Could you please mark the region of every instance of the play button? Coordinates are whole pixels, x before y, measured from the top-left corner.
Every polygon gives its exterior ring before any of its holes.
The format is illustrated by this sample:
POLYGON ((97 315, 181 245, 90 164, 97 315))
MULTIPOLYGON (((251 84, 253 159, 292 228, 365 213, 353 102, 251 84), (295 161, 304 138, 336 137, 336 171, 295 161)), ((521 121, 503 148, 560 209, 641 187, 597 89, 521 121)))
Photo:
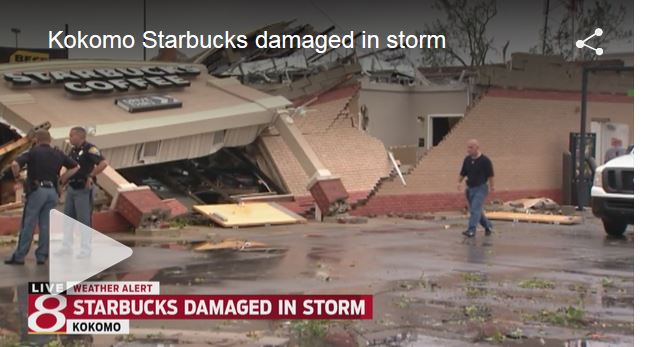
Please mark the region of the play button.
POLYGON ((58 292, 51 294, 57 294, 73 286, 130 257, 133 253, 132 249, 52 208, 50 212, 50 235, 49 280, 50 284, 59 283, 65 283, 64 290, 57 286, 51 288, 59 288, 58 292))

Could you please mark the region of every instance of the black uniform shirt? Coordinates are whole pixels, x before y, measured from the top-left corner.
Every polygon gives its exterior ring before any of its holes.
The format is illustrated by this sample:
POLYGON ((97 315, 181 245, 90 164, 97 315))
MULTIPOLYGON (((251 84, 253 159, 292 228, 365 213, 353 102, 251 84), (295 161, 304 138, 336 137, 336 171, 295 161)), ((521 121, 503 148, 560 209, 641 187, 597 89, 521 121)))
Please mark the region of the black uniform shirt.
POLYGON ((80 147, 73 147, 69 154, 69 157, 79 163, 80 167, 79 171, 71 177, 70 181, 73 182, 77 181, 86 183, 85 182, 96 165, 105 159, 97 147, 88 142, 84 142, 80 147))
POLYGON ((471 156, 467 156, 464 160, 460 173, 460 176, 467 177, 467 185, 470 187, 474 187, 479 186, 487 182, 488 178, 493 177, 494 173, 492 163, 488 157, 483 154, 476 158, 472 158, 471 156))
POLYGON ((60 171, 63 166, 69 169, 73 168, 77 166, 77 162, 67 156, 61 151, 46 144, 40 144, 23 153, 15 159, 22 169, 27 164, 27 177, 30 182, 39 181, 49 181, 56 185, 58 181, 60 171))

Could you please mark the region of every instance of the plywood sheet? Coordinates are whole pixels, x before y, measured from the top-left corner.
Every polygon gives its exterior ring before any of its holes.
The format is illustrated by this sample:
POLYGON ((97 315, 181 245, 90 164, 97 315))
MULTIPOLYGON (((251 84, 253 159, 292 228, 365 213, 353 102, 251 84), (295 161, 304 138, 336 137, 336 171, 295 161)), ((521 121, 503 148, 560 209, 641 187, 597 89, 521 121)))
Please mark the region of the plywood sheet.
POLYGON ((578 216, 548 215, 542 214, 515 213, 511 212, 487 212, 486 214, 487 218, 495 220, 515 221, 522 222, 531 222, 555 224, 572 225, 582 223, 582 218, 578 216))
POLYGON ((255 202, 250 203, 234 204, 195 205, 193 209, 206 216, 221 226, 228 227, 247 226, 251 226, 273 224, 287 224, 304 223, 305 219, 275 203, 255 202))

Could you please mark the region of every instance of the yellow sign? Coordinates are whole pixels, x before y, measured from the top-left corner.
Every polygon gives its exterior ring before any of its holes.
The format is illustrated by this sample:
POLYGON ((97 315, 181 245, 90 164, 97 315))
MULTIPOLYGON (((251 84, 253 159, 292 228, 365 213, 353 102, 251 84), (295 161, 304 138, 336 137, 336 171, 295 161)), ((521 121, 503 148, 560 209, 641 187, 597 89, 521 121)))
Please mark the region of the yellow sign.
POLYGON ((15 63, 35 61, 40 61, 49 60, 50 56, 49 53, 45 53, 29 51, 25 50, 17 50, 10 56, 9 63, 15 63))

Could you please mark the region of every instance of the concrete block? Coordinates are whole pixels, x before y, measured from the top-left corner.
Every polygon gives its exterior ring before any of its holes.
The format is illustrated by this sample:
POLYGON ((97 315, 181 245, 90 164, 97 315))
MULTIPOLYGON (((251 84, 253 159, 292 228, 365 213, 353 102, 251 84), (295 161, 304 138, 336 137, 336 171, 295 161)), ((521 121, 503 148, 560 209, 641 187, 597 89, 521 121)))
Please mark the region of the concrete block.
POLYGON ((115 210, 133 226, 141 228, 147 228, 155 225, 161 221, 169 218, 171 214, 171 210, 154 192, 149 189, 143 189, 121 192, 118 194, 115 210))
POLYGON ((309 190, 316 203, 321 210, 326 215, 332 205, 337 202, 346 200, 349 196, 342 182, 339 178, 329 178, 327 179, 320 179, 311 186, 309 190))

